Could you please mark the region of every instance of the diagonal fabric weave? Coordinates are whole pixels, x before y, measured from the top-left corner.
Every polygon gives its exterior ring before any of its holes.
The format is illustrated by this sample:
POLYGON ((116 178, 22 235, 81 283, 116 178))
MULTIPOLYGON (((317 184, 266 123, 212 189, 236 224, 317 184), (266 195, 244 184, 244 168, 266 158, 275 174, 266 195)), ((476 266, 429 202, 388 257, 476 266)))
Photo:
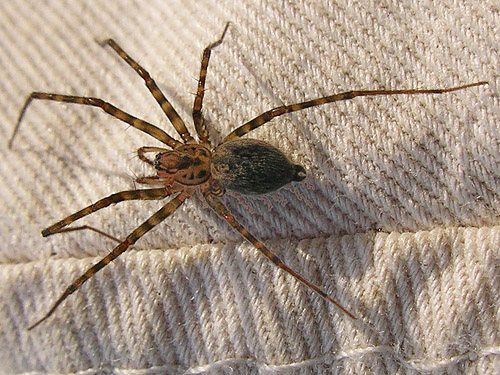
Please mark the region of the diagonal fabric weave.
MULTIPOLYGON (((95 43, 111 36, 149 71, 192 131, 190 115, 203 47, 218 38, 227 20, 232 22, 226 40, 212 53, 204 111, 213 140, 220 142, 231 130, 270 108, 352 89, 436 88, 487 80, 491 85, 439 96, 365 98, 311 109, 280 118, 251 134, 278 147, 307 169, 309 178, 268 196, 248 197, 229 193, 224 201, 247 228, 292 267, 322 287, 360 318, 353 322, 268 262, 195 197, 66 301, 51 318, 29 333, 25 328, 41 316, 75 276, 107 253, 114 244, 96 234, 83 232, 41 238, 40 230, 69 214, 113 192, 133 188, 134 176, 151 173, 134 155, 137 147, 159 144, 93 108, 38 101, 29 108, 12 150, 1 146, 0 231, 0 374, 430 374, 496 374, 500 372, 500 126, 499 81, 500 9, 496 1, 343 2, 317 1, 179 1, 98 0, 91 2, 22 0, 3 2, 0 11, 0 87, 0 129, 5 146, 25 97, 33 90, 99 97, 176 134, 138 76, 111 51, 95 43)), ((159 202, 122 203, 85 219, 86 223, 122 238, 158 208, 159 202)))

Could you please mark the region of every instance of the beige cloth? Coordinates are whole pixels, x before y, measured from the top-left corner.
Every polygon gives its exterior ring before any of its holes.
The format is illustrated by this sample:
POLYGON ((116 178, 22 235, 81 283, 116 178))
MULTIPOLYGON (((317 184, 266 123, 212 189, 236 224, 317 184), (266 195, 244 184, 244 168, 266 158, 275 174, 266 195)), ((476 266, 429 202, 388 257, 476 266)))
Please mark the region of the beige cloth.
MULTIPOLYGON (((3 1, 0 10, 0 83, 2 91, 0 127, 5 141, 1 148, 0 293, 0 374, 404 374, 500 374, 500 225, 499 99, 495 90, 499 82, 500 11, 497 1, 342 2, 232 1, 131 1, 22 1, 3 1), (93 108, 36 101, 29 109, 12 150, 5 147, 25 98, 33 90, 100 97, 175 134, 139 77, 108 48, 103 49, 94 41, 111 37, 150 71, 188 125, 203 47, 219 37, 226 21, 232 22, 227 38, 212 54, 204 111, 213 139, 218 142, 232 129, 271 107, 352 89, 447 87, 487 79, 491 85, 439 96, 360 98, 349 102, 327 105, 280 118, 251 134, 278 147, 308 170, 308 179, 261 198, 229 194, 224 200, 238 219, 292 267, 330 293, 360 318, 354 322, 271 264, 195 197, 69 298, 50 319, 29 333, 25 328, 43 315, 73 278, 113 248, 113 242, 87 231, 42 238, 39 230, 110 193, 134 188, 134 177, 152 172, 135 157, 136 148, 157 142, 93 108)), ((81 221, 122 238, 160 207, 160 202, 129 202, 110 207, 81 221)))

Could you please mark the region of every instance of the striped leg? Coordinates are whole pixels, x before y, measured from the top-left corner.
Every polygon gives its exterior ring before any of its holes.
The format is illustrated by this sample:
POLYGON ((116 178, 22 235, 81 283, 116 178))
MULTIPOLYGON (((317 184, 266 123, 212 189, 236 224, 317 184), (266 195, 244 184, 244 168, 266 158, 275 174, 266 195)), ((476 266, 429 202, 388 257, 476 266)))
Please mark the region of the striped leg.
POLYGON ((414 95, 415 94, 440 94, 465 89, 471 87, 489 84, 485 81, 444 89, 419 89, 397 90, 380 90, 358 91, 350 91, 295 104, 277 107, 267 111, 241 126, 236 129, 224 138, 223 143, 240 137, 259 127, 275 118, 284 114, 289 113, 324 104, 352 99, 356 97, 369 96, 397 95, 406 94, 414 95))
POLYGON ((113 39, 107 39, 100 43, 101 46, 109 45, 122 59, 138 73, 145 82, 147 87, 173 125, 174 127, 185 143, 194 143, 194 140, 189 133, 183 121, 170 103, 166 98, 148 72, 125 52, 113 39))
POLYGON ((208 131, 206 128, 202 114, 202 107, 205 88, 206 77, 211 53, 211 50, 221 44, 228 29, 230 23, 228 22, 225 27, 220 38, 206 47, 203 53, 196 97, 194 102, 192 115, 196 131, 199 137, 200 143, 207 144, 209 141, 209 136, 208 131))
POLYGON ((98 98, 90 97, 64 95, 51 93, 33 92, 27 99, 21 111, 13 133, 9 142, 8 147, 11 148, 15 136, 19 128, 24 115, 31 102, 35 99, 79 104, 98 107, 107 113, 116 118, 146 133, 169 146, 169 147, 174 148, 182 144, 171 137, 165 132, 156 126, 129 114, 109 103, 98 98))
POLYGON ((110 252, 110 253, 97 263, 91 267, 71 284, 55 302, 50 309, 43 317, 28 328, 29 331, 34 328, 51 316, 58 306, 70 295, 74 292, 84 283, 99 271, 119 256, 145 234, 173 213, 192 193, 182 192, 164 206, 152 216, 127 236, 128 237, 110 252))
POLYGON ((71 228, 63 229, 63 228, 77 220, 113 204, 128 200, 156 200, 163 199, 173 193, 173 192, 164 187, 163 188, 136 190, 124 191, 116 193, 104 198, 85 208, 69 216, 47 228, 42 231, 42 236, 45 237, 55 234, 75 230, 75 228, 71 228))
POLYGON ((262 242, 258 240, 251 234, 233 217, 229 211, 216 196, 206 191, 204 194, 205 199, 211 207, 218 215, 224 219, 247 240, 251 243, 264 255, 277 266, 279 267, 291 275, 321 296, 323 298, 333 304, 351 318, 356 319, 355 316, 348 311, 341 305, 326 294, 326 293, 283 263, 280 258, 271 252, 262 242))

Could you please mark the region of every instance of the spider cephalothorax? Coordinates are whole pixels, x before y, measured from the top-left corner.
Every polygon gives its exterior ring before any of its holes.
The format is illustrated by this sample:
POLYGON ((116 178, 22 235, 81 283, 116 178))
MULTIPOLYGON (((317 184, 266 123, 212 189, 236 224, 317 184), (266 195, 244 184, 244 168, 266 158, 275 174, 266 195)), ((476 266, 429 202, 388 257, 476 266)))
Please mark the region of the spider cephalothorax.
POLYGON ((146 233, 173 213, 182 203, 199 189, 209 206, 272 262, 353 318, 355 317, 319 288, 288 267, 261 242, 241 226, 219 199, 227 188, 245 194, 260 194, 272 192, 293 181, 302 181, 305 177, 305 170, 301 166, 291 163, 281 151, 262 141, 239 138, 275 118, 284 114, 327 103, 351 99, 360 96, 445 93, 488 83, 480 82, 446 89, 350 91, 295 104, 282 106, 269 110, 237 128, 224 138, 222 143, 213 150, 201 111, 204 94, 206 76, 211 50, 221 43, 228 28, 227 24, 220 39, 206 47, 202 58, 198 88, 193 107, 193 120, 199 142, 192 137, 182 120, 146 70, 121 49, 111 38, 101 44, 109 46, 139 74, 183 141, 178 141, 156 126, 129 114, 100 98, 33 92, 26 100, 9 143, 10 148, 28 106, 35 99, 48 100, 94 106, 144 132, 170 148, 142 146, 138 151, 138 158, 157 169, 157 175, 136 178, 138 183, 160 187, 118 192, 102 199, 43 230, 42 235, 47 236, 59 233, 85 229, 90 229, 119 243, 111 252, 69 285, 44 316, 28 329, 33 328, 49 317, 64 300, 97 272, 119 256, 146 233), (116 203, 129 200, 158 200, 173 197, 163 207, 122 240, 89 226, 66 227, 76 220, 116 203), (157 152, 154 160, 147 158, 146 153, 157 152))
POLYGON ((192 144, 187 145, 183 145, 172 151, 161 152, 156 155, 154 165, 157 171, 158 177, 167 185, 171 185, 173 181, 189 186, 198 185, 208 180, 210 176, 211 152, 202 145, 192 144))

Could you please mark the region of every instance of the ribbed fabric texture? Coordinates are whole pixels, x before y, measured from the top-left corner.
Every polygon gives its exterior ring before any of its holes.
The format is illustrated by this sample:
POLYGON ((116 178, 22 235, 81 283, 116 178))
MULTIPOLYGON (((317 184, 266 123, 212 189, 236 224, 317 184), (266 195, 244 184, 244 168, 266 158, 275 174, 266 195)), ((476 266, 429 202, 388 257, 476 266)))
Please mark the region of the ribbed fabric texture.
MULTIPOLYGON (((0 234, 0 374, 500 374, 500 225, 500 105, 496 88, 499 82, 500 10, 495 1, 354 2, 218 1, 81 1, 4 1, 0 10, 0 87, 0 129, 5 146, 0 148, 0 234), (308 171, 308 178, 267 196, 251 197, 227 193, 224 201, 240 222, 294 269, 324 289, 359 318, 351 320, 269 262, 195 197, 65 301, 50 319, 28 333, 27 326, 41 317, 70 282, 114 247, 111 241, 87 230, 42 239, 40 230, 108 194, 134 188, 134 177, 153 174, 135 155, 137 147, 160 144, 95 108, 38 101, 30 106, 12 150, 5 148, 24 100, 32 90, 99 97, 176 135, 140 78, 109 48, 101 48, 96 41, 112 37, 148 70, 192 130, 190 116, 203 48, 218 38, 228 20, 232 23, 223 44, 213 51, 203 109, 213 141, 220 142, 231 130, 270 108, 354 89, 383 89, 448 87, 487 79, 491 85, 442 95, 365 98, 322 106, 278 118, 250 135, 280 148, 308 171)), ((160 207, 162 202, 119 203, 81 221, 123 238, 160 207)))

